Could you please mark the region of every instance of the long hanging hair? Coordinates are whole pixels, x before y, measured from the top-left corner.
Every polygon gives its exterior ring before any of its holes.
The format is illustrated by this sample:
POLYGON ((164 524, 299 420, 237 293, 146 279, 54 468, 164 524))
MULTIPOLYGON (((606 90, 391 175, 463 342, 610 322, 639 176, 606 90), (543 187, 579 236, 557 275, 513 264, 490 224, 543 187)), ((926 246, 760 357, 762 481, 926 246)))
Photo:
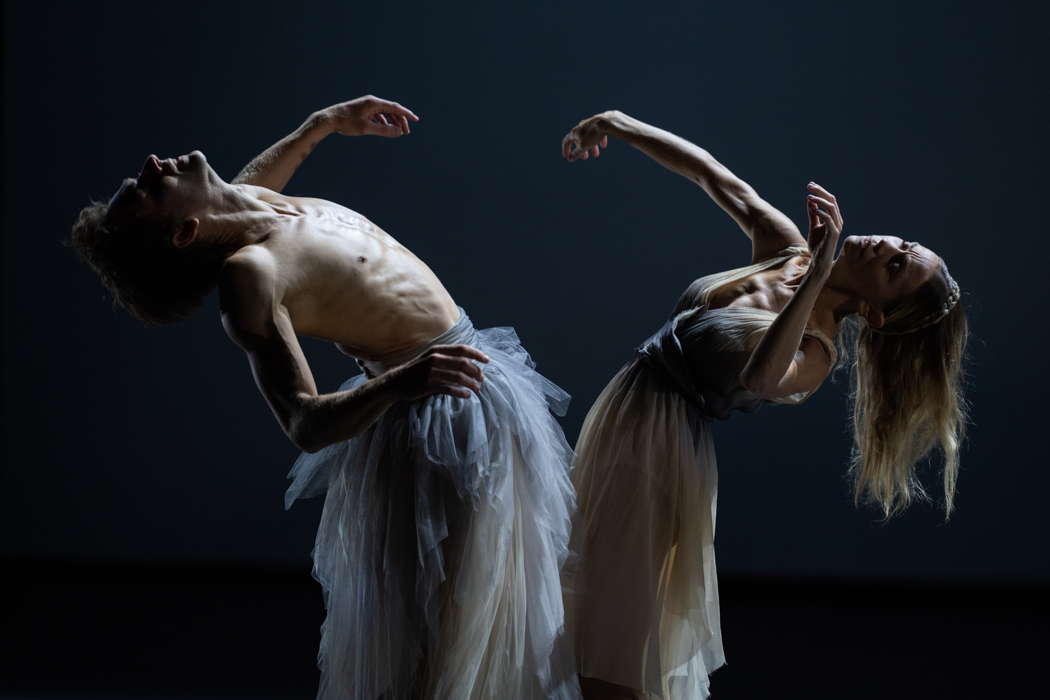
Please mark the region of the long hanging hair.
MULTIPOLYGON (((849 316, 841 325, 835 347, 828 350, 838 367, 848 366, 851 371, 850 399, 854 443, 849 468, 855 503, 873 502, 887 518, 899 513, 917 499, 929 499, 916 474, 918 465, 937 449, 942 453, 944 502, 946 517, 953 511, 960 450, 966 427, 966 405, 963 395, 963 363, 969 330, 958 287, 942 263, 941 271, 913 294, 884 308, 885 324, 881 329, 871 329, 861 317, 849 316)), ((675 312, 684 314, 705 306, 714 290, 780 264, 797 255, 810 255, 805 247, 784 249, 779 256, 753 265, 712 274, 696 280, 683 295, 675 312)), ((731 306, 733 326, 721 334, 732 346, 721 349, 752 350, 778 315, 770 311, 731 306)), ((775 403, 799 403, 809 396, 804 393, 776 399, 775 403)), ((806 329, 827 347, 831 341, 815 330, 806 329)))
POLYGON ((861 319, 851 316, 843 322, 839 340, 850 365, 854 445, 850 462, 855 502, 869 501, 879 505, 887 518, 899 513, 916 499, 929 499, 916 475, 916 466, 937 449, 943 456, 942 477, 946 518, 953 511, 960 452, 967 421, 967 406, 963 395, 964 379, 963 364, 968 336, 968 325, 958 287, 942 263, 941 271, 912 295, 884 309, 885 325, 875 330, 861 319))

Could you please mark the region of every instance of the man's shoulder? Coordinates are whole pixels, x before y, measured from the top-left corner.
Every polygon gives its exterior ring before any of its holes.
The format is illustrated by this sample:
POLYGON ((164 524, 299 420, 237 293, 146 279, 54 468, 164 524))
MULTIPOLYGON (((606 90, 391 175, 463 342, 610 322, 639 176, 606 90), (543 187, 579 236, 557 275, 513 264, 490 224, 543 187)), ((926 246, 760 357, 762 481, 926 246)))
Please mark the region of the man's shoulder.
POLYGON ((259 328, 268 324, 271 319, 275 295, 275 282, 277 278, 277 264, 271 252, 258 245, 249 245, 237 251, 227 259, 221 271, 219 283, 219 303, 223 324, 232 335, 237 330, 258 332, 259 328))
POLYGON ((276 260, 270 251, 260 245, 255 244, 242 247, 230 256, 223 265, 220 275, 220 294, 249 295, 256 296, 272 288, 272 282, 276 275, 276 260))

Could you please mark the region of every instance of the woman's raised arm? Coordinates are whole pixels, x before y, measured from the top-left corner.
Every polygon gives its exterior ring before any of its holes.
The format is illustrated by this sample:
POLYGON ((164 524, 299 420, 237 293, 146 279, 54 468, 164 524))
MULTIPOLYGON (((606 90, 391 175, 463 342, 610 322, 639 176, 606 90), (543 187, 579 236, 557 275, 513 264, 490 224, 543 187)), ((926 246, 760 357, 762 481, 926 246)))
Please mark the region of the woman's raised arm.
POLYGON ((795 224, 785 215, 760 197, 754 189, 719 162, 706 150, 669 132, 637 120, 616 110, 598 114, 582 121, 562 139, 562 155, 571 162, 600 156, 602 149, 607 147, 609 135, 618 138, 638 149, 666 168, 696 182, 724 210, 728 213, 752 241, 752 262, 759 262, 790 246, 805 246, 806 242, 795 224))

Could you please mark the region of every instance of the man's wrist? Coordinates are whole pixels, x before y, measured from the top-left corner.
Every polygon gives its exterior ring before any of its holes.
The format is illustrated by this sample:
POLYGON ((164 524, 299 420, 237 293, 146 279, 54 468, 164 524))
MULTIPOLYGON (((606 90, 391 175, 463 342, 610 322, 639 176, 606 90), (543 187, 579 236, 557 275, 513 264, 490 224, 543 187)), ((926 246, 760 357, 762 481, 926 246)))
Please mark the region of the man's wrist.
POLYGON ((315 112, 308 116, 308 117, 301 127, 304 134, 312 134, 321 137, 327 136, 334 131, 334 122, 329 113, 324 109, 315 112))
POLYGON ((385 373, 375 380, 376 386, 375 391, 387 401, 391 403, 396 403, 407 398, 406 383, 404 372, 401 368, 395 368, 385 373))

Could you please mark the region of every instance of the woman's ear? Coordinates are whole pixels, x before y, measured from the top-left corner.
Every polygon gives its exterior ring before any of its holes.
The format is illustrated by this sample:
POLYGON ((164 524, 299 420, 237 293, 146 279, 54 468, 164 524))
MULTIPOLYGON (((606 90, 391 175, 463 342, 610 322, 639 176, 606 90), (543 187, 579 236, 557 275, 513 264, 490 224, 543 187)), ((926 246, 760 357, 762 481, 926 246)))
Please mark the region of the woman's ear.
POLYGON ((884 326, 885 322, 885 317, 883 311, 879 308, 867 302, 863 302, 860 312, 866 321, 868 326, 876 329, 884 326))
POLYGON ((176 232, 172 235, 172 244, 177 248, 183 248, 192 243, 196 238, 199 228, 199 219, 192 217, 184 221, 176 232))

